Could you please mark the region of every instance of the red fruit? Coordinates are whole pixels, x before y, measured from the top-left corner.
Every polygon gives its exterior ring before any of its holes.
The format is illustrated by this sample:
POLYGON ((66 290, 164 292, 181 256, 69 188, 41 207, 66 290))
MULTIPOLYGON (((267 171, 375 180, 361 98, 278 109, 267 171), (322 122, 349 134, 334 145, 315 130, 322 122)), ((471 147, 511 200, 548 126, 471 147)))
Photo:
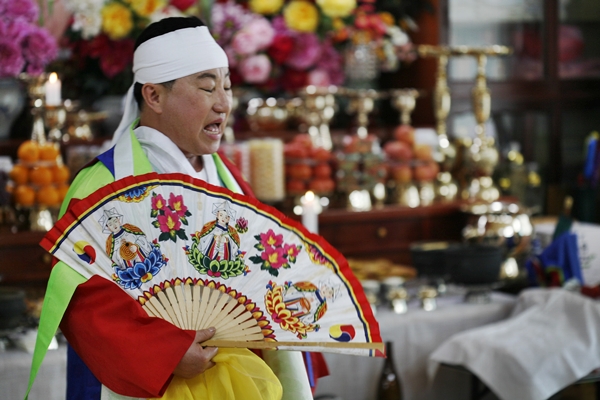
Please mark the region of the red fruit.
POLYGON ((399 165, 392 167, 391 174, 395 182, 404 183, 408 183, 412 181, 413 176, 413 172, 411 166, 404 164, 406 165, 399 165))
POLYGON ((384 152, 388 155, 388 157, 394 160, 409 161, 413 156, 413 152, 411 147, 407 143, 398 141, 391 141, 387 143, 383 147, 384 152))
POLYGON ((287 167, 288 174, 292 179, 303 180, 309 180, 312 176, 312 170, 309 165, 305 164, 297 163, 299 164, 289 164, 287 167))
POLYGON ((309 154, 308 150, 302 144, 298 143, 290 143, 284 145, 284 156, 289 159, 300 158, 307 158, 309 154))
POLYGON ((286 183, 286 191, 291 194, 302 194, 306 192, 306 186, 304 182, 300 180, 293 179, 289 179, 286 183))
POLYGON ((396 127, 394 131, 394 137, 396 140, 404 142, 410 145, 414 145, 414 141, 415 131, 413 127, 409 125, 404 124, 396 127))
POLYGON ((439 171, 439 167, 437 163, 433 162, 425 162, 427 163, 420 164, 416 166, 414 171, 415 179, 419 181, 433 181, 437 175, 439 171))
POLYGON ((308 189, 311 190, 317 194, 328 193, 333 192, 335 188, 335 182, 331 179, 315 179, 310 181, 308 185, 308 189))
POLYGON ((324 163, 323 164, 319 164, 314 167, 313 170, 313 175, 318 178, 330 178, 332 172, 331 168, 328 164, 324 163))
POLYGON ((432 161, 433 159, 432 150, 431 146, 430 146, 426 144, 417 144, 414 148, 414 155, 416 159, 424 161, 432 161))
POLYGON ((298 134, 293 138, 292 143, 297 143, 301 145, 305 148, 307 149, 311 149, 312 147, 312 140, 309 134, 305 133, 301 133, 303 134, 298 134))
POLYGON ((325 148, 320 147, 312 149, 311 159, 312 158, 317 161, 329 161, 331 157, 331 155, 330 151, 326 150, 325 148))

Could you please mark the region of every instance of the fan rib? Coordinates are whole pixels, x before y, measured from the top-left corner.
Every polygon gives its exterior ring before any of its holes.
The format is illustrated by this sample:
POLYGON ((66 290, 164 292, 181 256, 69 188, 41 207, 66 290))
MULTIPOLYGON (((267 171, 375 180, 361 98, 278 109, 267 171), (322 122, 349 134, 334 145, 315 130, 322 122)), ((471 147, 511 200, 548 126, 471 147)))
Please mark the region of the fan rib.
POLYGON ((183 317, 181 313, 180 305, 177 300, 173 286, 171 286, 167 288, 163 291, 166 293, 167 297, 171 304, 173 310, 174 310, 176 318, 178 323, 177 326, 183 329, 184 325, 184 322, 183 317))
POLYGON ((183 329, 190 329, 187 307, 186 298, 183 292, 183 288, 181 283, 174 286, 174 293, 182 313, 182 321, 183 325, 180 327, 183 329))
POLYGON ((171 317, 168 312, 163 306, 159 299, 160 298, 158 298, 154 296, 150 298, 148 302, 152 305, 162 318, 173 324, 175 324, 171 318, 171 317))
POLYGON ((191 324, 192 329, 196 329, 198 323, 199 315, 199 309, 201 293, 201 288, 198 284, 193 286, 192 297, 192 326, 191 324))
POLYGON ((214 326, 214 321, 219 315, 222 311, 225 304, 230 296, 225 294, 221 294, 217 302, 213 308, 212 309, 205 323, 206 326, 214 326))
POLYGON ((216 328, 222 324, 224 320, 228 319, 230 313, 233 309, 238 303, 235 299, 228 295, 229 299, 227 299, 227 302, 215 320, 213 320, 213 326, 216 328))
POLYGON ((169 316, 170 318, 170 322, 178 327, 177 318, 172 306, 164 291, 159 291, 157 295, 160 302, 169 316))
POLYGON ((187 313, 188 329, 192 329, 194 325, 193 324, 193 309, 192 290, 191 286, 188 284, 183 284, 183 291, 185 295, 185 301, 187 313))
MULTIPOLYGON (((200 329, 205 329, 209 327, 208 323, 208 319, 209 319, 212 312, 221 293, 219 290, 212 290, 206 309, 207 312, 203 315, 203 319, 201 325, 200 324, 200 329)), ((211 291, 210 288, 209 291, 211 291)))
POLYGON ((237 324, 238 319, 241 318, 244 320, 248 318, 244 316, 244 312, 247 311, 245 307, 243 305, 239 305, 239 306, 235 308, 228 314, 228 318, 223 320, 221 324, 220 324, 214 327, 218 329, 220 328, 222 329, 224 328, 232 325, 237 324))
POLYGON ((208 302, 210 294, 210 289, 206 287, 202 287, 202 293, 200 301, 200 308, 198 313, 199 315, 197 324, 195 330, 199 330, 203 328, 203 321, 205 318, 208 305, 208 302))

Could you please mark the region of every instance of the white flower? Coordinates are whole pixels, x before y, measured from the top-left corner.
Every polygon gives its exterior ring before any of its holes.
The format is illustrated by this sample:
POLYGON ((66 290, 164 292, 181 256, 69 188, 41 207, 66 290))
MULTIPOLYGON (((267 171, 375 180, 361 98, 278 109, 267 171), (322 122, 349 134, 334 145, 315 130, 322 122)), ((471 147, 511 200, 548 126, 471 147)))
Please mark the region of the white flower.
POLYGON ((393 45, 396 46, 402 46, 410 42, 410 39, 408 35, 397 26, 393 25, 394 26, 388 26, 386 30, 388 35, 389 35, 393 45))
POLYGON ((165 18, 172 17, 181 17, 185 16, 180 10, 175 7, 169 5, 169 6, 162 8, 158 9, 150 15, 150 22, 152 23, 157 22, 165 18))
POLYGON ((83 38, 88 39, 97 35, 100 33, 102 20, 101 15, 101 11, 106 0, 65 0, 65 7, 73 13, 74 21, 72 27, 73 31, 81 31, 83 38))

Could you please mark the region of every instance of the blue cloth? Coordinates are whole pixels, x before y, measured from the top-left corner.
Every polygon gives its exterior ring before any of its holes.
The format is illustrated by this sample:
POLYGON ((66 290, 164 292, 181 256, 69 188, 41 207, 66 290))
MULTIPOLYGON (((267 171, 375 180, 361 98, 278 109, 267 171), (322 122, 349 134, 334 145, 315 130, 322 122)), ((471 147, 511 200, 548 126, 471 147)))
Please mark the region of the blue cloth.
POLYGON ((534 257, 527 261, 526 266, 529 279, 532 285, 537 286, 561 286, 566 282, 574 278, 578 280, 580 284, 583 284, 583 280, 580 261, 578 252, 577 237, 575 233, 569 231, 563 233, 553 240, 549 246, 538 256, 534 257))
POLYGON ((67 389, 66 400, 99 400, 101 397, 101 384, 73 349, 70 345, 68 345, 67 354, 67 389))

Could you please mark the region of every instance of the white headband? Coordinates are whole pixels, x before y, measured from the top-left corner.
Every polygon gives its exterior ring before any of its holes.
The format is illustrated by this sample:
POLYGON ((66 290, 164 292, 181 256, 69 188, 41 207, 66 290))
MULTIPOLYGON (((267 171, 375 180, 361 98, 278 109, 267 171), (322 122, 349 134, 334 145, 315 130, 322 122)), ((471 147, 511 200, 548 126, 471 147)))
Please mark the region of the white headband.
POLYGON ((151 39, 143 43, 135 50, 133 64, 134 82, 127 92, 124 113, 120 123, 113 136, 112 142, 113 146, 122 135, 139 116, 139 111, 133 93, 134 84, 138 82, 142 84, 149 83, 161 83, 170 81, 203 71, 223 67, 228 67, 228 60, 225 52, 216 42, 206 26, 202 26, 177 30, 151 39))

